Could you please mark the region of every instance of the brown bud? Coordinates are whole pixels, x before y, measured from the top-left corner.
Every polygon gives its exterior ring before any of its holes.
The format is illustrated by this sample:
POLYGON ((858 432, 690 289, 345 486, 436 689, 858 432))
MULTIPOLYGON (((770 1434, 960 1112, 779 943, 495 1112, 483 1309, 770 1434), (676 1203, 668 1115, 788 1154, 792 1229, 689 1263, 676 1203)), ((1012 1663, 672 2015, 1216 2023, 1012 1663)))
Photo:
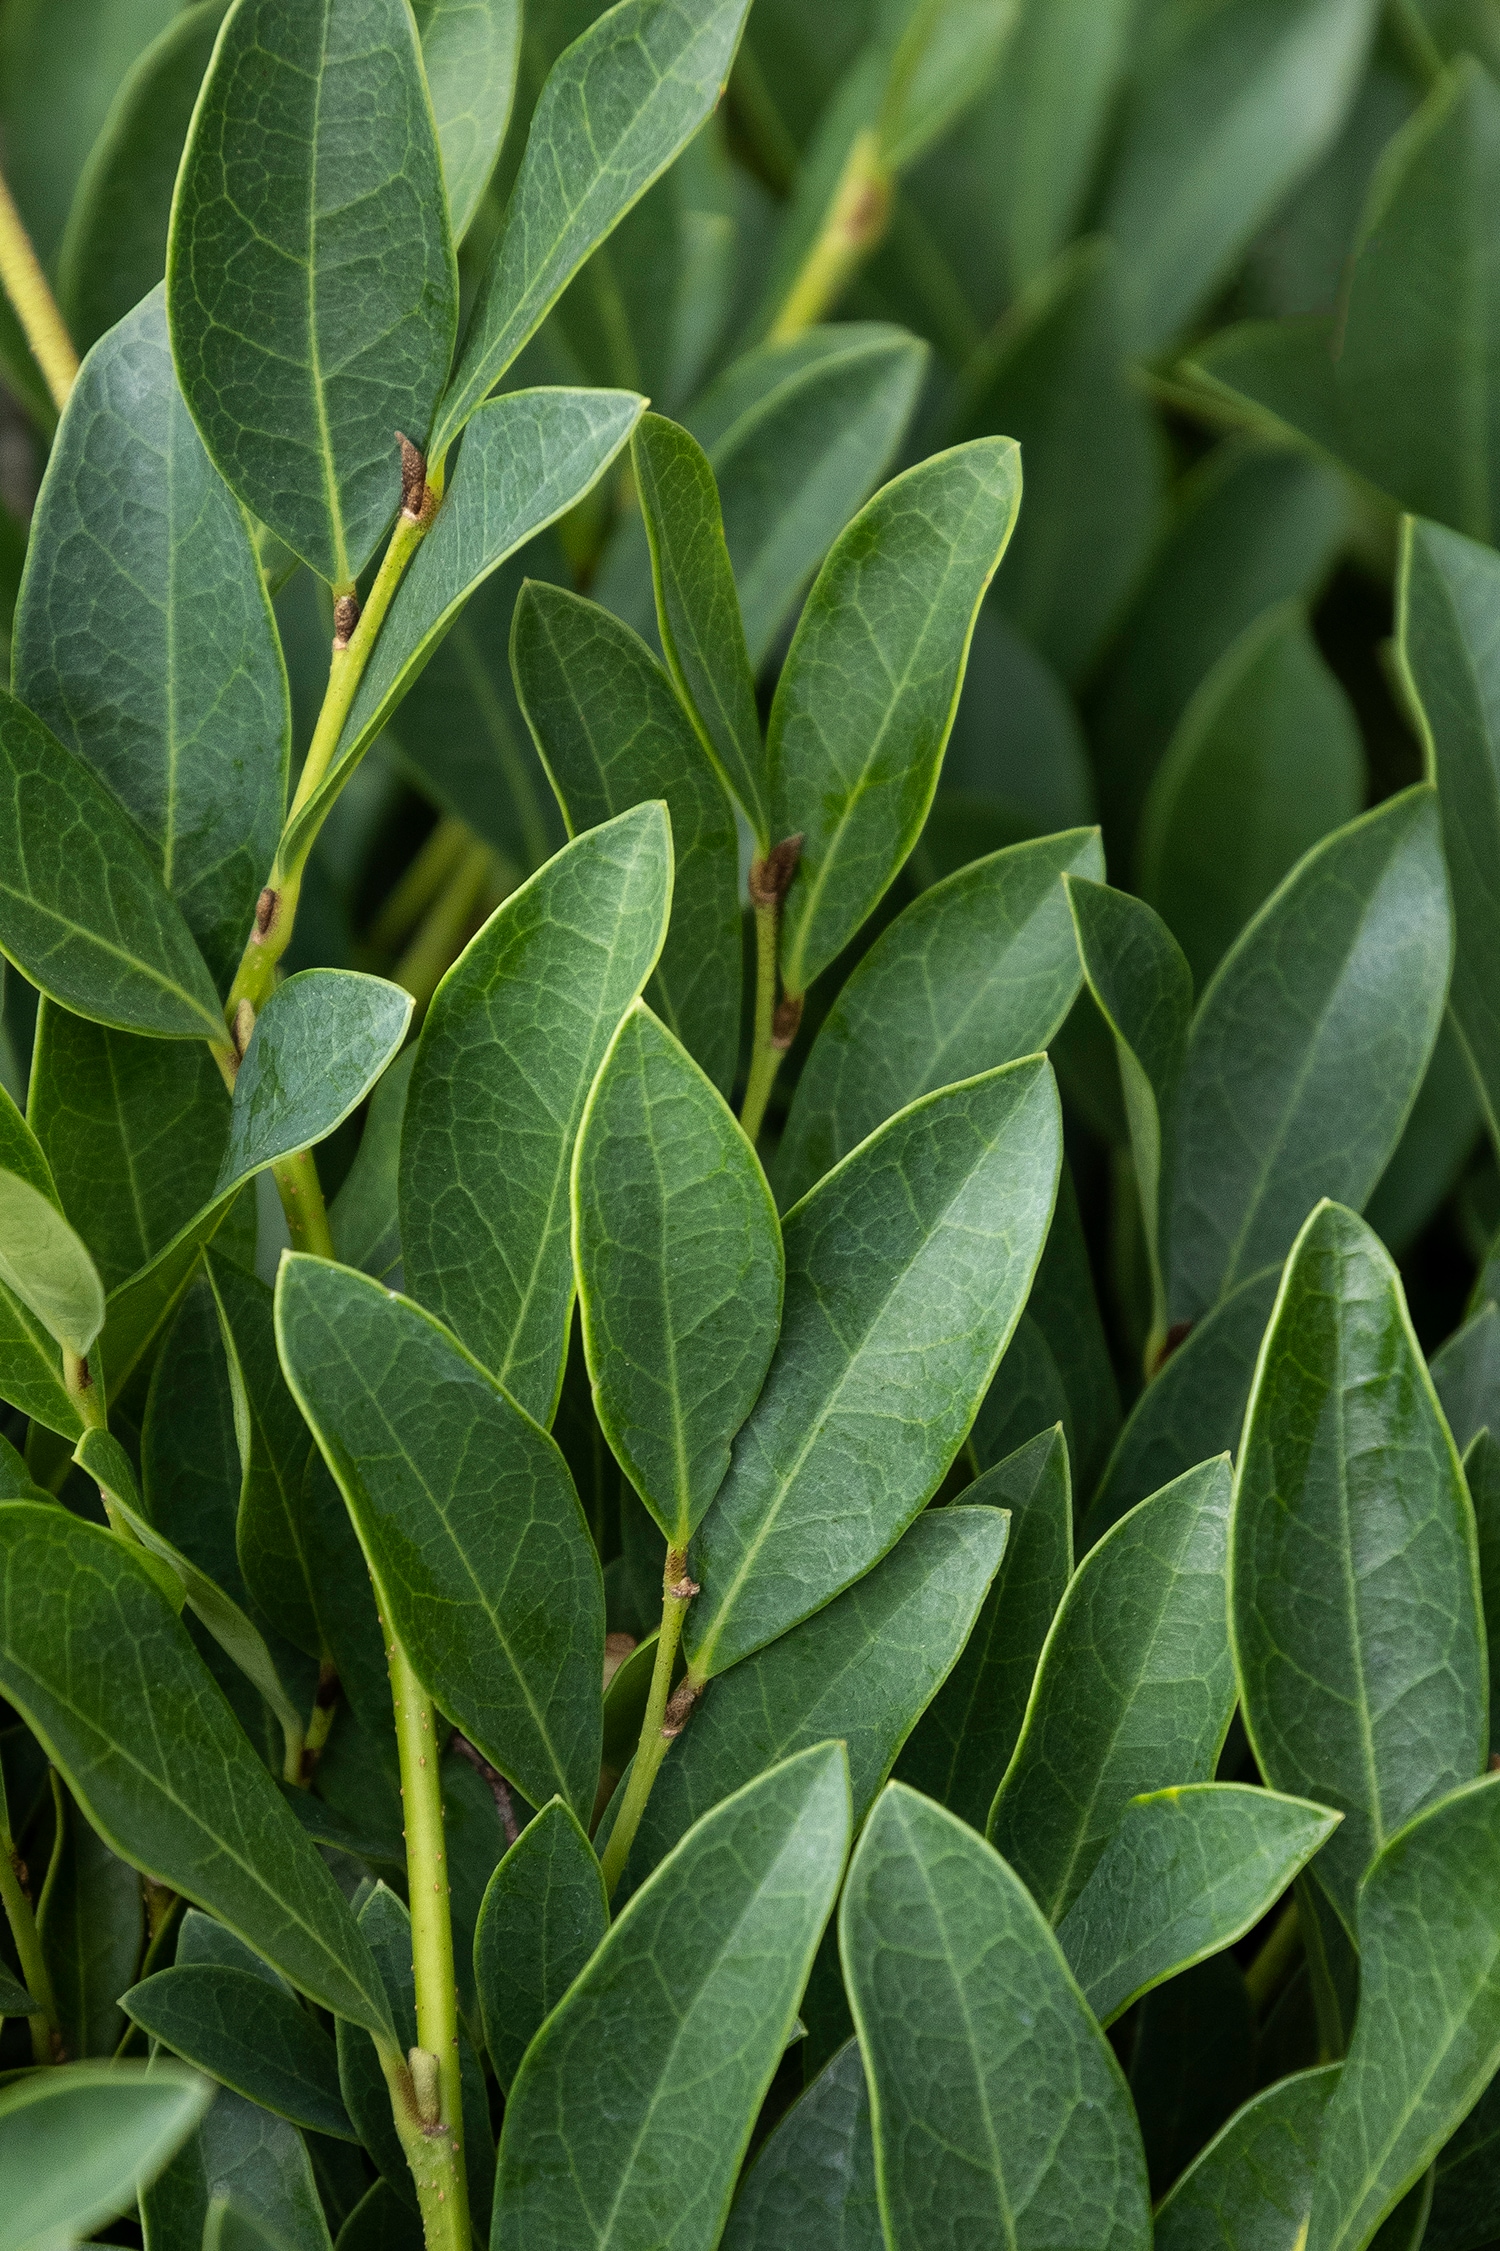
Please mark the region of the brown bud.
POLYGON ((236 1053, 243 1058, 247 1050, 256 1020, 254 1008, 248 997, 244 995, 238 1003, 233 1020, 232 1032, 236 1053))
POLYGON ((346 649, 359 621, 361 609, 356 595, 350 593, 337 597, 334 606, 334 619, 335 629, 333 645, 336 652, 346 649))
POLYGON ((426 460, 424 454, 399 430, 396 434, 400 448, 401 468, 401 508, 403 515, 413 520, 420 520, 426 499, 426 460))
POLYGON ((671 1597, 679 1601, 686 1601, 696 1596, 701 1590, 700 1585, 685 1574, 666 1590, 671 1597))
POLYGON ((753 862, 749 873, 748 888, 752 905, 759 907, 778 907, 784 903, 796 870, 803 842, 802 834, 798 833, 777 843, 766 856, 753 862))
POLYGON ((800 1024, 804 998, 800 995, 785 995, 778 1004, 774 1013, 770 1043, 773 1049, 783 1053, 793 1044, 800 1024))
POLYGON ((685 1677, 673 1692, 666 1707, 661 1733, 665 1740, 675 1740, 683 1731, 700 1690, 690 1677, 685 1677))

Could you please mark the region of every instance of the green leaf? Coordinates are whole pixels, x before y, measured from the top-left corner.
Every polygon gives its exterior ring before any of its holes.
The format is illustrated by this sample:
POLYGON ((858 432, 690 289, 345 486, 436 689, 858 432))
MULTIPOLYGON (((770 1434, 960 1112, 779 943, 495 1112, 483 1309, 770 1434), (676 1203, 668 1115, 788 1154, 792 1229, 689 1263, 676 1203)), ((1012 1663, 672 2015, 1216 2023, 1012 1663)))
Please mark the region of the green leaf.
POLYGON ((963 675, 975 614, 1013 529, 1020 498, 1019 455, 1012 440, 984 439, 930 458, 886 485, 843 532, 821 569, 804 609, 776 690, 767 737, 772 834, 803 837, 800 865, 783 914, 781 971, 788 993, 800 994, 840 951, 882 896, 916 840, 931 802, 963 675))
POLYGON ((1500 2187, 1500 2089, 1495 2079, 1441 2152, 1434 2166, 1432 2203, 1427 2229, 1421 2240, 1427 2251, 1480 2251, 1490 2240, 1500 2187))
POLYGON ((1464 1452, 1482 1428, 1500 1429, 1500 1305, 1488 1298, 1431 1358, 1430 1367, 1434 1387, 1456 1445, 1464 1452))
POLYGON ((415 0, 413 9, 421 39, 422 57, 433 108, 454 242, 461 241, 475 216, 490 179, 510 118, 521 46, 522 10, 519 0, 415 0))
POLYGON ((47 996, 93 1021, 160 1037, 202 1039, 223 1049, 228 1044, 213 980, 179 908, 170 897, 136 828, 86 762, 68 750, 20 703, 0 689, 0 785, 6 813, 0 823, 0 944, 9 959, 47 996))
POLYGON ((74 1441, 83 1427, 76 1405, 65 1385, 60 1347, 40 1319, 0 1284, 0 1396, 42 1428, 74 1441))
POLYGON ((79 1357, 87 1354, 105 1321, 104 1288, 86 1246, 58 1209, 56 1201, 13 1172, 0 1170, 0 1282, 38 1318, 50 1335, 79 1357))
POLYGON ((1309 1802, 1238 1784, 1205 1783, 1130 1799, 1093 1872, 1059 1927, 1058 1940, 1097 2018, 1106 2027, 1148 1989, 1228 1946, 1262 1919, 1336 1827, 1339 1816, 1309 1802))
POLYGON ((631 445, 634 480, 649 540, 659 635, 669 670, 709 759, 748 820, 762 853, 770 849, 765 756, 739 602, 726 545, 718 492, 709 458, 688 431, 658 415, 647 414, 636 426, 631 445))
POLYGON ((841 1739, 848 1754, 854 1821, 862 1822, 910 1732, 962 1653, 1006 1548, 1007 1524, 1001 1509, 967 1507, 924 1513, 883 1561, 836 1600, 712 1684, 655 1781, 616 1899, 636 1887, 709 1808, 767 1767, 822 1740, 841 1739))
POLYGON ((877 2177, 887 2241, 912 2249, 1008 2239, 1019 2247, 1086 2242, 1102 2251, 1146 2251, 1151 2230, 1144 2158, 1123 2075, 1066 1967, 1060 1948, 1016 1874, 956 1816, 896 1782, 879 1799, 854 1856, 839 1913, 840 1953, 872 2096, 877 2177))
POLYGON ((423 446, 447 374, 457 320, 457 280, 440 162, 414 21, 402 0, 316 0, 289 12, 271 0, 238 0, 218 41, 178 177, 168 254, 168 309, 179 380, 212 459, 238 498, 322 577, 342 590, 354 582, 395 512, 401 488, 396 430, 423 446))
POLYGON ((136 1975, 146 1930, 140 1876, 100 1840, 54 1776, 53 1801, 59 1830, 37 1911, 37 1926, 68 2057, 113 2057, 127 2028, 117 1998, 136 1975))
POLYGON ((1254 911, 1320 838, 1357 817, 1365 801, 1365 759, 1359 728, 1348 699, 1319 654, 1300 602, 1268 610, 1225 654, 1196 693, 1151 784, 1137 845, 1141 893, 1162 916, 1182 945, 1199 990, 1254 911))
POLYGON ((892 27, 901 26, 879 125, 882 155, 893 170, 903 170, 950 129, 956 118, 979 95, 993 74, 1011 36, 1020 10, 1013 0, 938 0, 938 4, 912 6, 906 1, 886 15, 892 27))
POLYGON ((400 1216, 407 1287, 445 1321, 530 1415, 550 1424, 560 1388, 574 1290, 569 1240, 568 1179, 575 1134, 593 1078, 625 1011, 638 995, 661 950, 671 895, 671 842, 665 807, 652 801, 580 836, 502 904, 442 981, 426 1016, 408 1094, 402 1145, 400 1216), (455 1132, 452 1084, 462 1076, 463 1117, 455 1132))
POLYGON ((38 2013, 34 1998, 16 1980, 8 1971, 2 1971, 0 1978, 0 2017, 27 2017, 38 2013))
POLYGON ((729 1469, 731 1441, 755 1403, 775 1348, 782 1306, 783 1252, 774 1203, 757 1157, 726 1103, 672 1036, 639 1001, 627 1013, 599 1070, 582 1117, 573 1158, 572 1227, 583 1341, 598 1421, 616 1457, 673 1547, 685 1547, 729 1469))
POLYGON ((1078 955, 1061 879, 1068 872, 1103 876, 1103 859, 1097 830, 1077 830, 1018 845, 973 862, 924 892, 877 937, 833 1002, 801 1074, 776 1159, 776 1185, 783 1204, 790 1204, 888 1117, 923 1094, 1046 1048, 1065 1019, 1080 986, 1078 955))
POLYGON ((349 1506, 387 1618, 429 1695, 491 1762, 535 1805, 557 1792, 584 1815, 590 1811, 598 1781, 603 1643, 602 1588, 598 1564, 566 1465, 552 1441, 428 1314, 363 1277, 308 1256, 287 1255, 277 1281, 277 1335, 287 1379, 349 1506))
POLYGON ((410 994, 388 981, 350 971, 314 969, 303 971, 276 989, 257 1019, 235 1079, 228 1142, 221 1162, 216 1194, 222 1195, 286 1153, 309 1146, 330 1134, 363 1099, 402 1044, 414 1005, 410 994))
POLYGON ((209 2217, 215 2201, 226 2199, 263 2230, 282 2251, 329 2251, 329 2233, 304 2141, 295 2127, 226 2089, 220 2089, 199 2129, 142 2199, 142 2219, 155 2251, 202 2251, 209 2217))
POLYGON ((1458 1459, 1411 1326, 1399 1277, 1384 1247, 1353 1213, 1324 1202, 1310 1216, 1289 1258, 1251 1393, 1237 1469, 1231 1580, 1232 1633, 1246 1727, 1262 1774, 1272 1787, 1310 1795, 1345 1814, 1315 1872, 1353 1935, 1357 1886, 1372 1857, 1401 1823, 1484 1767, 1488 1730, 1485 1637, 1473 1516, 1458 1459))
POLYGON ((645 403, 631 392, 545 389, 510 394, 487 407, 468 430, 451 489, 402 580, 349 710, 329 770, 288 825, 279 853, 283 869, 300 865, 349 775, 453 625, 469 595, 514 552, 583 497, 618 455, 645 403))
POLYGON ((711 1678, 819 1608, 878 1561, 936 1491, 968 1429, 1025 1302, 1050 1219, 1060 1157, 1059 1110, 1050 1068, 1036 1057, 912 1103, 831 1172, 785 1220, 786 1290, 780 1338, 763 1391, 736 1444, 728 1475, 698 1533, 690 1568, 704 1588, 689 1614, 686 1642, 695 1679, 711 1678))
POLYGON ((1072 1507, 1067 1448, 1059 1428, 1042 1432, 964 1490, 961 1503, 1008 1510, 1009 1532, 999 1567, 955 1665, 918 1723, 897 1761, 898 1778, 956 1813, 981 1832, 1018 1739, 1040 1654, 1073 1568, 1072 1507))
POLYGON ((1480 1578, 1488 1657, 1490 1741, 1500 1741, 1500 1442, 1486 1429, 1476 1436, 1464 1454, 1465 1479, 1472 1501, 1477 1529, 1480 1578))
POLYGON ((869 2100, 858 2044, 851 2039, 840 2049, 768 2136, 741 2184, 722 2242, 724 2251, 881 2251, 883 2241, 877 2196, 869 2100))
POLYGON ((111 1848, 162 1883, 216 1912, 318 2003, 389 2038, 388 2020, 372 1964, 334 1881, 241 1732, 160 1590, 119 1540, 57 1508, 15 1503, 0 1511, 0 1684, 64 1774, 88 1821, 111 1848))
POLYGON ((583 1971, 609 1929, 609 1910, 598 1860, 574 1813, 561 1798, 552 1798, 523 1830, 490 1878, 474 1934, 474 1969, 489 2055, 502 2089, 508 2094, 533 2035, 583 1971))
POLYGON ((1231 2242, 1242 2251, 1294 2251, 1309 2216, 1325 2112, 1340 2073, 1336 2065, 1299 2073, 1263 2090, 1237 2112, 1172 2187, 1155 2216, 1155 2251, 1220 2251, 1231 2242))
POLYGON ((1225 1568, 1231 1488, 1229 1464, 1222 1458, 1201 1464, 1131 1511, 1085 1558, 1068 1586, 1043 1648, 1019 1740, 990 1812, 989 1835, 1055 1925, 1065 1916, 1097 1865, 1128 1801, 1143 1793, 1211 1779, 1236 1699, 1225 1608, 1225 1568))
POLYGON ((848 1772, 841 1745, 822 1744, 764 1774, 706 1816, 629 1903, 576 1983, 535 2036, 511 2090, 500 2145, 492 2251, 583 2251, 583 2247, 671 2238, 675 2251, 711 2251, 722 2231, 739 2162, 794 2021, 800 1994, 842 1876, 850 1829, 848 1772), (570 2135, 564 2122, 586 2114, 596 2122, 584 2145, 570 2135), (629 2044, 631 2071, 617 2068, 622 2041, 629 2044), (668 2130, 690 2118, 695 2131, 668 2130))
POLYGON ((348 2140, 355 2138, 340 2096, 334 2043, 290 1993, 246 1969, 205 1964, 168 1968, 131 1987, 121 2000, 127 2014, 153 2038, 252 2101, 306 2129, 348 2140))
POLYGON ((602 609, 563 589, 528 581, 516 601, 510 639, 517 697, 573 837, 655 797, 666 801, 674 851, 672 916, 659 963, 646 990, 652 1006, 724 1094, 730 1091, 738 1066, 742 942, 738 844, 733 809, 709 766, 665 672, 635 634, 602 609))
POLYGON ((1168 1224, 1168 1307, 1172 1321, 1194 1320, 1248 1276, 1283 1257, 1313 1202, 1328 1195, 1359 1209, 1379 1179, 1417 1094, 1440 1025, 1451 950, 1451 930, 1435 793, 1424 785, 1391 799, 1314 847, 1253 919, 1219 967, 1193 1022, 1177 1107, 1172 1204, 1168 1224))
POLYGON ((692 137, 717 102, 729 75, 748 0, 619 0, 560 56, 542 89, 500 235, 479 288, 452 383, 442 404, 431 452, 438 458, 536 330, 577 269, 692 137))
POLYGON ((227 985, 243 947, 281 826, 291 726, 286 678, 272 612, 246 520, 206 455, 176 384, 162 294, 157 289, 91 354, 64 412, 38 503, 16 617, 12 658, 14 691, 68 749, 87 762, 132 818, 217 981, 227 985))
POLYGON ((201 2118, 213 2097, 212 2085, 180 2067, 86 2063, 30 2074, 0 2091, 0 2187, 5 2201, 0 2243, 4 2251, 64 2251, 133 2205, 140 2187, 154 2177, 201 2118))
POLYGON ((1472 2108, 1500 2065, 1500 1849, 1500 1780, 1490 1775, 1434 1804, 1387 1840, 1359 1889, 1360 1996, 1353 2041, 1326 2115, 1306 2251, 1360 2251, 1472 2108))
POLYGON ((414 1046, 403 1051, 386 1070, 372 1092, 356 1156, 329 1208, 329 1222, 340 1262, 365 1272, 390 1287, 400 1289, 402 1277, 397 1201, 400 1142, 407 1092, 416 1051, 414 1046))
POLYGON ((127 317, 164 275, 172 197, 182 152, 199 92, 225 11, 225 0, 200 0, 174 16, 136 59, 119 86, 77 186, 58 257, 58 300, 70 333, 82 351, 127 317))

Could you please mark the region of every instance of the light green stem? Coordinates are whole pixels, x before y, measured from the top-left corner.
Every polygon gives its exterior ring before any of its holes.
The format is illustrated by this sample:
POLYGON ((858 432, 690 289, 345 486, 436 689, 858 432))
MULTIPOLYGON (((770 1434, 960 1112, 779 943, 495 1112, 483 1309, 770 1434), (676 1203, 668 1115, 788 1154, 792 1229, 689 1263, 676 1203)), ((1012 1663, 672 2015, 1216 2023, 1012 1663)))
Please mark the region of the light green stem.
POLYGON ((780 903, 754 905, 756 948, 756 979, 753 1041, 749 1073, 740 1116, 741 1127, 752 1144, 757 1140, 783 1053, 774 1043, 777 973, 777 957, 780 903))
POLYGON ((0 176, 0 282, 15 311, 29 347, 41 371, 59 415, 65 406, 79 370, 79 359, 6 182, 0 176))
POLYGON ((316 1163, 311 1150, 304 1150, 280 1160, 270 1168, 280 1196, 293 1249, 332 1260, 336 1255, 316 1163))
POLYGON ((462 950, 476 911, 496 876, 497 858, 489 846, 473 837, 432 906, 412 942, 392 972, 393 980, 413 996, 417 1018, 423 1015, 440 981, 462 950))
POLYGON ((108 1420, 106 1404, 101 1383, 97 1380, 88 1358, 79 1356, 63 1347, 63 1369, 65 1385, 85 1428, 106 1429, 108 1420))
POLYGON ((15 1944, 23 1983, 31 1997, 41 2005, 40 2011, 29 2018, 33 2059, 40 2066, 60 2060, 62 2049, 61 2028, 51 1981, 44 1957, 32 1905, 21 1879, 15 1842, 7 1830, 0 1834, 0 1895, 15 1944))
POLYGON ((662 1617, 646 1708, 622 1803, 603 1853, 602 1870, 607 1897, 612 1897, 624 1869, 658 1771, 677 1730, 667 1724, 672 1677, 688 1605, 697 1589, 686 1576, 686 1553, 680 1546, 668 1549, 664 1574, 662 1617))
POLYGON ((869 128, 855 138, 818 235, 782 303, 770 330, 771 340, 785 340, 824 318, 842 295, 863 260, 881 239, 890 216, 893 183, 881 156, 879 135, 869 128))
POLYGON ((368 935, 368 950, 378 958, 391 956, 409 937, 466 854, 473 840, 473 832, 459 818, 448 816, 439 820, 381 907, 368 935))

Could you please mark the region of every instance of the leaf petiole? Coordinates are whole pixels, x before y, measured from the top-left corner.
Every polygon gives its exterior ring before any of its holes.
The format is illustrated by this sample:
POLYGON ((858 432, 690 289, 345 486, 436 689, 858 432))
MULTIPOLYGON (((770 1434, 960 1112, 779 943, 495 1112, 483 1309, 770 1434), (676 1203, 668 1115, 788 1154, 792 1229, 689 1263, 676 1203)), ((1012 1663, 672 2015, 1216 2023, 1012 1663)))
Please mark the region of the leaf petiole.
POLYGON ((32 1905, 22 1880, 21 1863, 7 1823, 0 1830, 0 1895, 16 1948, 22 1979, 31 1998, 41 2004, 40 2010, 29 2018, 33 2059, 36 2065, 48 2065, 60 2059, 62 2048, 61 2028, 50 1976, 42 1950, 32 1905))
POLYGON ((749 892, 755 919, 756 949, 756 993, 753 1041, 749 1073, 739 1122, 752 1145, 756 1142, 783 1055, 791 1045, 801 1018, 802 996, 787 995, 777 1002, 778 946, 782 908, 796 869, 803 839, 799 835, 785 839, 750 867, 749 892))
POLYGON ((0 174, 0 283, 11 303, 59 414, 66 404, 79 370, 79 359, 5 179, 0 174))
POLYGON ((607 1842, 601 1864, 607 1898, 613 1898, 658 1772, 671 1742, 680 1732, 698 1689, 685 1681, 673 1695, 671 1682, 688 1606, 699 1589, 688 1576, 686 1549, 674 1546, 668 1549, 664 1571, 662 1617, 646 1708, 620 1811, 607 1842))

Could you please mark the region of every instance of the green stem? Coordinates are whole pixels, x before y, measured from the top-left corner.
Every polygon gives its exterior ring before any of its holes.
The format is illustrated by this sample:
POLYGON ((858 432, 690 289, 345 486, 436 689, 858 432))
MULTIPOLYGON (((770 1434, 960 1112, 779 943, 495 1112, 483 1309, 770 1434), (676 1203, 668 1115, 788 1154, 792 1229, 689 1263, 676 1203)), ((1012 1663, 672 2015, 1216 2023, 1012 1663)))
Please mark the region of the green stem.
POLYGON ((0 176, 0 282, 15 311, 29 347, 41 371, 59 414, 64 409, 79 370, 79 359, 6 182, 0 176))
POLYGON ((366 940, 370 952, 379 957, 389 957, 407 940, 465 855, 472 841, 472 831, 459 818, 448 816, 440 819, 382 905, 366 940))
POLYGON ((270 1168, 280 1196, 293 1249, 333 1260, 336 1255, 316 1164, 312 1150, 303 1150, 278 1161, 270 1168))
POLYGON ((821 320, 843 294, 859 265, 880 240, 890 217, 893 183, 881 156, 879 135, 869 128, 855 137, 818 235, 787 294, 769 332, 771 340, 785 340, 821 320))
POLYGON ((40 2011, 29 2018, 33 2058, 37 2065, 47 2065, 61 2058, 62 2036, 53 1988, 44 1957, 32 1905, 21 1878, 19 1856, 8 1829, 0 1834, 0 1895, 16 1947, 23 1982, 32 1998, 41 2004, 40 2011))
POLYGON ((667 1719, 673 1671, 689 1602, 698 1590, 686 1574, 686 1553, 682 1547, 670 1547, 664 1571, 662 1616, 647 1704, 621 1807, 603 1853, 602 1869, 607 1897, 613 1897, 666 1751, 680 1729, 667 1719))
POLYGON ((65 1385, 85 1428, 107 1429, 107 1408, 100 1383, 96 1380, 88 1358, 80 1356, 63 1347, 63 1371, 65 1385))
POLYGON ((381 2057, 391 2089, 395 2121, 414 2174, 428 2251, 468 2251, 469 2219, 462 2142, 462 2103, 457 2008, 438 1745, 433 1707, 399 1643, 392 1637, 388 1649, 404 1810, 418 2043, 405 2064, 394 2051, 381 2057))
POLYGON ((473 838, 392 974, 393 980, 414 996, 416 1017, 421 1018, 441 980, 461 952, 476 912, 496 874, 496 854, 478 838, 473 838))
POLYGON ((779 903, 755 903, 756 981, 753 1043, 749 1073, 739 1122, 752 1144, 757 1140, 764 1118, 765 1111, 784 1053, 774 1042, 777 974, 777 954, 780 908, 779 903))

